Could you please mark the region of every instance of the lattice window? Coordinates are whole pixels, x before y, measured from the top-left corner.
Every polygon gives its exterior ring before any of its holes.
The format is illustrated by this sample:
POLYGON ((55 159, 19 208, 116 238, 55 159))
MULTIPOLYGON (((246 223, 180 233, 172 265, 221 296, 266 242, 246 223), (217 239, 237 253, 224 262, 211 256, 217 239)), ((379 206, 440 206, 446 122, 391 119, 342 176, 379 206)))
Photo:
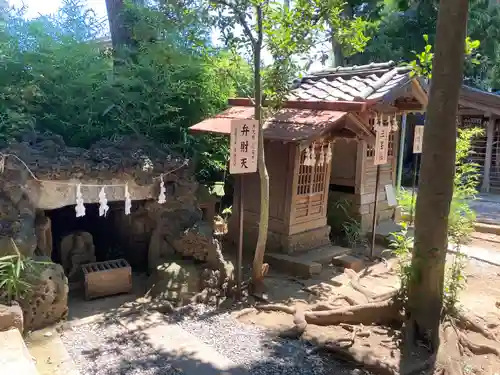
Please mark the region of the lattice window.
MULTIPOLYGON (((374 145, 367 145, 367 149, 366 154, 367 158, 371 158, 374 157, 375 152, 374 145)), ((376 120, 372 117, 370 117, 368 121, 369 123, 369 128, 373 130, 374 126, 374 121, 376 120)))
POLYGON ((309 190, 311 185, 312 173, 312 168, 314 167, 307 166, 303 164, 305 159, 305 152, 302 152, 300 161, 298 177, 297 191, 297 195, 305 195, 309 194, 309 190))
POLYGON ((314 143, 313 145, 315 152, 316 162, 314 167, 304 165, 306 155, 305 150, 301 153, 298 177, 297 191, 297 195, 307 195, 311 194, 322 193, 325 188, 326 176, 328 165, 326 161, 322 166, 318 165, 319 156, 321 152, 325 153, 329 143, 314 143))

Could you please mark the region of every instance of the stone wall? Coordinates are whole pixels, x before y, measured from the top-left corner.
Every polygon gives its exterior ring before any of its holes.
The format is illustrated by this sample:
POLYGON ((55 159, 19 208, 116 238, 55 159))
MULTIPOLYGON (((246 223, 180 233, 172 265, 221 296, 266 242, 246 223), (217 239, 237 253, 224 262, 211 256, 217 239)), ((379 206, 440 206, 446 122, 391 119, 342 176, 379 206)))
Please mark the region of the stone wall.
MULTIPOLYGON (((49 220, 42 211, 75 205, 76 191, 74 183, 93 184, 128 184, 132 200, 144 200, 144 204, 130 215, 117 215, 117 225, 125 237, 142 245, 147 249, 150 269, 153 269, 174 251, 180 252, 185 246, 177 246, 187 237, 186 230, 198 230, 201 212, 197 205, 196 195, 197 185, 193 177, 192 168, 182 160, 135 138, 117 138, 113 140, 102 140, 88 149, 67 147, 61 137, 51 134, 30 133, 20 141, 12 143, 0 152, 6 155, 3 172, 0 177, 0 255, 16 252, 12 240, 21 254, 30 258, 36 255, 50 256, 52 241, 49 220), (173 170, 177 171, 164 176, 167 193, 166 203, 160 205, 156 201, 159 191, 159 175, 173 170), (48 182, 36 181, 35 177, 48 182)), ((31 280, 33 287, 30 293, 20 303, 25 316, 25 329, 38 329, 64 318, 67 312, 68 281, 62 267, 55 264, 50 264, 31 280)), ((124 187, 107 187, 106 192, 108 201, 124 201, 124 187)), ((84 203, 97 203, 100 188, 82 188, 84 203)), ((202 235, 198 246, 207 246, 209 240, 202 235)))

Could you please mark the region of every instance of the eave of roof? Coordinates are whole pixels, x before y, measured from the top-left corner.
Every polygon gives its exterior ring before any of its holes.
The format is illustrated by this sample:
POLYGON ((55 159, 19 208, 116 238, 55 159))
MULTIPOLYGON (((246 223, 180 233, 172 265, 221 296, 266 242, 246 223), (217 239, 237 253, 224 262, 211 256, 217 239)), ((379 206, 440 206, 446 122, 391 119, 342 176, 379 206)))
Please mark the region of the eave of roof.
POLYGON ((500 96, 493 93, 470 87, 471 86, 462 85, 459 100, 459 104, 465 107, 476 109, 481 111, 486 114, 490 113, 495 115, 500 116, 500 96))
MULTIPOLYGON (((264 138, 270 140, 277 140, 287 142, 298 142, 312 139, 326 135, 331 132, 339 131, 346 129, 351 133, 351 137, 372 138, 373 134, 371 130, 356 115, 341 111, 299 109, 293 108, 286 108, 281 110, 273 116, 267 119, 264 125, 264 138)), ((190 127, 190 131, 197 132, 207 132, 219 134, 230 134, 231 125, 231 121, 235 119, 252 119, 254 111, 253 107, 240 106, 232 107, 214 117, 205 120, 190 127)), ((343 136, 349 136, 344 131, 343 136)))

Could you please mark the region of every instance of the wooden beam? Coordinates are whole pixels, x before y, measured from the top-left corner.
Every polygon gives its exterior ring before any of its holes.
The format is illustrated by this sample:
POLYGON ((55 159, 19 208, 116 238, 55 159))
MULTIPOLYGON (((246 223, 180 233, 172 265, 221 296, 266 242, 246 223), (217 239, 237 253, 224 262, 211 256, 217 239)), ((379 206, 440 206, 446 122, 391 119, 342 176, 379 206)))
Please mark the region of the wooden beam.
POLYGON ((412 92, 415 97, 420 103, 423 107, 424 108, 426 108, 428 104, 428 96, 426 92, 423 88, 420 83, 417 79, 413 79, 411 82, 412 92))
POLYGON ((476 102, 472 102, 462 98, 459 99, 459 104, 465 107, 467 107, 477 109, 482 111, 485 113, 492 113, 498 116, 500 116, 500 109, 493 107, 481 104, 476 102))
MULTIPOLYGON (((346 101, 306 101, 288 100, 282 103, 282 108, 308 109, 315 110, 327 110, 347 112, 353 112, 364 111, 374 104, 366 102, 346 101)), ((245 106, 252 107, 253 105, 250 99, 246 98, 232 98, 228 100, 228 104, 232 106, 245 106)), ((270 104, 264 100, 264 106, 270 104)))
POLYGON ((490 116, 487 127, 487 135, 486 152, 484 165, 484 169, 483 182, 481 187, 481 191, 489 193, 490 189, 490 176, 492 157, 493 146, 494 130, 495 126, 496 116, 490 116))
POLYGON ((420 103, 416 101, 412 102, 396 102, 395 105, 398 111, 403 112, 425 112, 426 108, 420 103))
POLYGON ((458 109, 458 113, 459 115, 470 116, 484 116, 485 114, 485 112, 474 108, 460 108, 458 109))

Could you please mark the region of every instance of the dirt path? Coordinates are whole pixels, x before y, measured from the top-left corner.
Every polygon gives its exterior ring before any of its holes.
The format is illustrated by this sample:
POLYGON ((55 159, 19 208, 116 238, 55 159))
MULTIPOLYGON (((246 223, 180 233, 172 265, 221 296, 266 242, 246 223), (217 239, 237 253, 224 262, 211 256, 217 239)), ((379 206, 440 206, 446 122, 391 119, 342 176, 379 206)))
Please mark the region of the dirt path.
MULTIPOLYGON (((292 282, 286 276, 275 274, 268 279, 269 295, 272 303, 279 303, 299 309, 309 309, 313 306, 323 306, 347 307, 367 297, 352 288, 349 278, 337 268, 331 267, 314 280, 296 280, 292 282), (345 298, 339 299, 339 295, 351 299, 351 303, 347 303, 345 298)), ((384 358, 395 364, 399 363, 400 353, 398 347, 401 341, 399 332, 377 326, 360 326, 343 324, 331 326, 319 326, 309 323, 300 339, 322 346, 332 342, 344 342, 361 352, 368 349, 376 354, 377 358, 384 358)), ((460 294, 460 304, 473 313, 487 319, 488 329, 498 336, 500 332, 500 267, 472 259, 467 259, 465 273, 467 284, 466 289, 460 294)), ((363 287, 377 295, 387 292, 397 287, 399 278, 394 270, 396 260, 390 260, 387 265, 380 263, 370 267, 362 273, 360 281, 363 287)), ((284 332, 294 327, 294 316, 281 312, 253 310, 239 317, 240 322, 264 327, 274 333, 284 332)), ((466 354, 463 358, 464 373, 482 375, 499 375, 500 358, 492 354, 482 355, 470 355, 466 354)), ((470 338, 480 340, 481 336, 469 331, 470 338)), ((449 254, 449 261, 453 260, 453 255, 449 254)), ((415 363, 420 360, 415 356, 415 363)))

